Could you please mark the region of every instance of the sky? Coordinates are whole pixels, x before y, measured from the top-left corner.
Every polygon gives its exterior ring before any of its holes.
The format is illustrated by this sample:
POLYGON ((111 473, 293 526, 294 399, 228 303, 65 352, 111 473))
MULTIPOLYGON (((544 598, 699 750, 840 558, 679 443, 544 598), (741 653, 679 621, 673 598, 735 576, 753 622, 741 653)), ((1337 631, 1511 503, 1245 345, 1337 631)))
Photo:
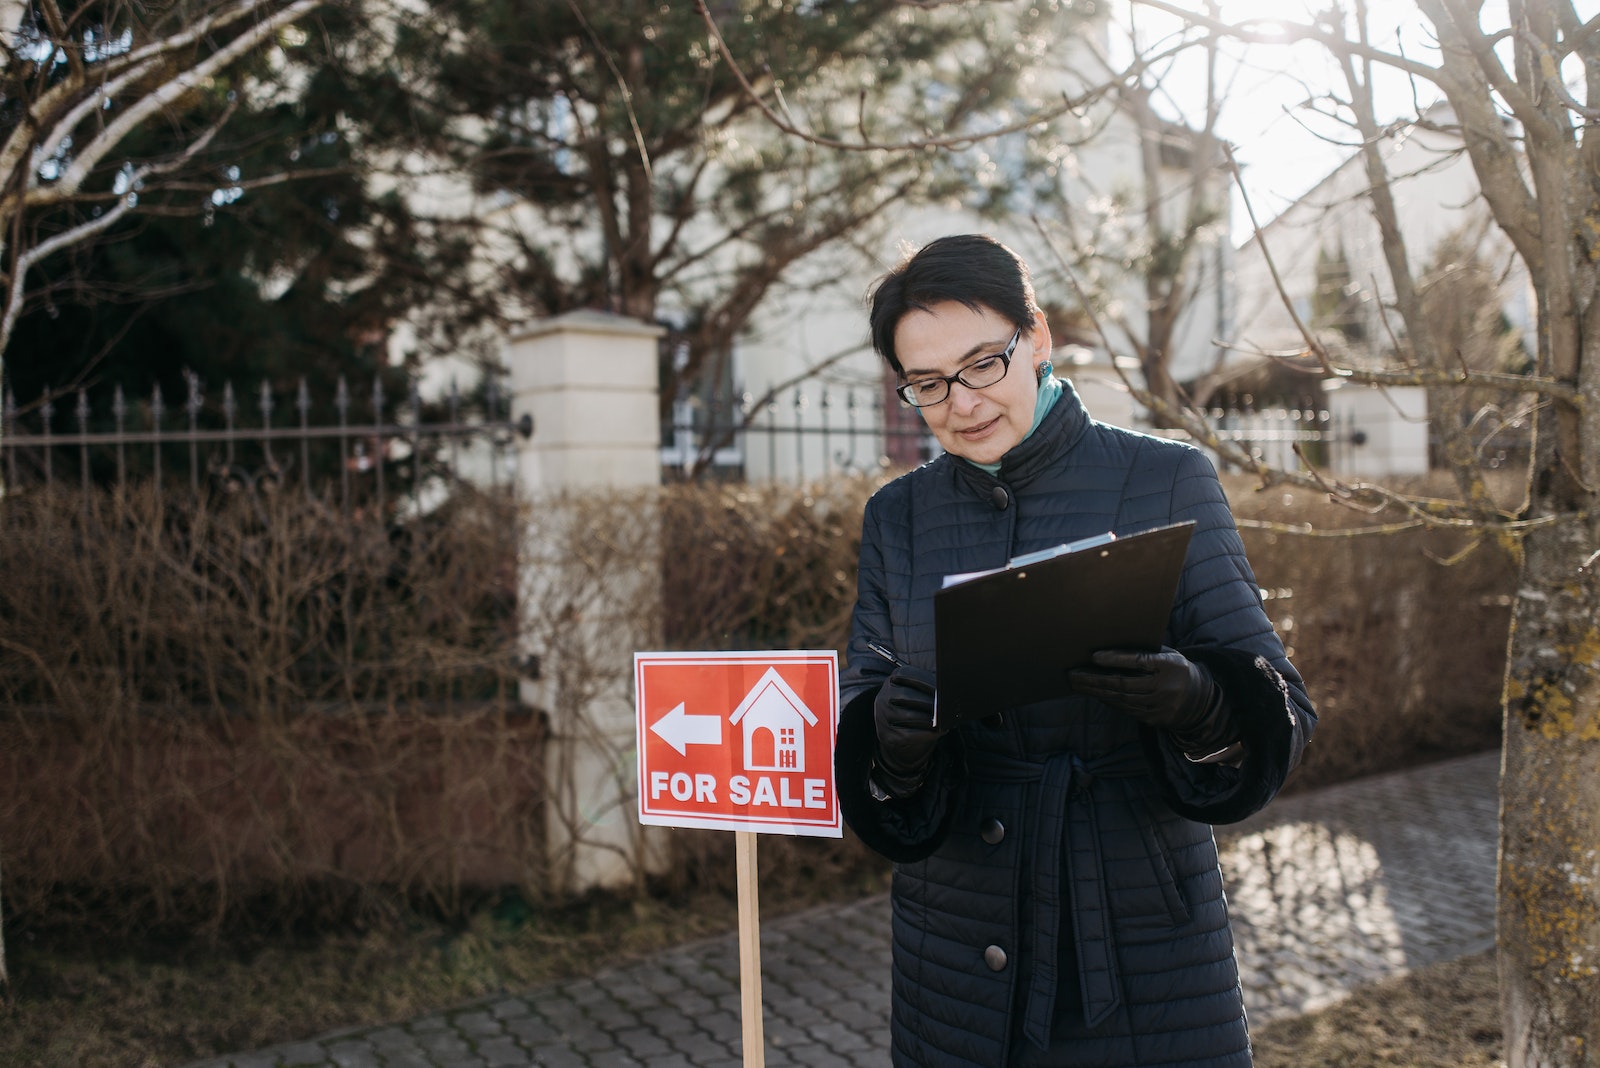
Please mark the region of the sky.
MULTIPOLYGON (((1266 223, 1355 152, 1349 132, 1299 106, 1311 95, 1336 89, 1343 95, 1345 83, 1326 52, 1315 46, 1245 46, 1233 43, 1227 68, 1232 80, 1219 118, 1218 132, 1233 144, 1243 172, 1243 184, 1259 221, 1266 223)), ((1427 24, 1412 0, 1368 0, 1372 42, 1390 52, 1399 47, 1411 58, 1432 64, 1438 59, 1427 24)), ((1436 101, 1438 91, 1425 82, 1414 85, 1390 69, 1374 73, 1380 122, 1410 114, 1436 101)), ((1308 21, 1308 9, 1329 7, 1328 0, 1220 0, 1222 18, 1230 23, 1252 18, 1308 21)), ((1192 110, 1203 102, 1203 74, 1197 63, 1174 68, 1166 104, 1172 114, 1192 110)), ((1143 41, 1158 41, 1175 23, 1148 8, 1136 8, 1133 24, 1143 41)), ((1248 237, 1250 224, 1241 196, 1235 192, 1234 235, 1236 243, 1248 237)), ((1484 5, 1483 26, 1504 26, 1505 0, 1490 0, 1484 5)), ((1577 0, 1579 15, 1587 19, 1600 12, 1600 0, 1577 0)), ((1128 26, 1127 0, 1120 0, 1119 21, 1128 26)))

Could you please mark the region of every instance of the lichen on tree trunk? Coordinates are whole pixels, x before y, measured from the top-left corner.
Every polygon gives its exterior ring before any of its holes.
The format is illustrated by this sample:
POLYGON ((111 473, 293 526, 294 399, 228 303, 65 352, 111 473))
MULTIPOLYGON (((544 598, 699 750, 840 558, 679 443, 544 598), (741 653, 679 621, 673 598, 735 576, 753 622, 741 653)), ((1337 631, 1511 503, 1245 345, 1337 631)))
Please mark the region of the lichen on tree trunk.
POLYGON ((1593 521, 1560 525, 1528 536, 1511 637, 1505 693, 1505 727, 1501 806, 1498 936, 1507 1063, 1512 1068, 1593 1068, 1600 1063, 1600 795, 1600 582, 1595 563, 1582 566, 1597 546, 1593 521))

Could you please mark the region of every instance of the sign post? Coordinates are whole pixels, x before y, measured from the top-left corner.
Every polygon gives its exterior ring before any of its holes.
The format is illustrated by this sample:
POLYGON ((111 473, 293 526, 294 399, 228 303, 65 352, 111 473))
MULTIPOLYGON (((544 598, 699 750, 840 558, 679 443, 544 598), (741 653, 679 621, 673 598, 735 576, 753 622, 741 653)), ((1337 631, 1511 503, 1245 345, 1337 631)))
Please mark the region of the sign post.
POLYGON ((764 1034, 762 1004, 760 958, 757 855, 757 833, 738 830, 735 834, 741 1000, 741 1016, 743 1040, 743 1064, 749 1068, 761 1068, 764 1064, 764 1034))
POLYGON ((759 1068, 765 1063, 762 1026, 756 834, 769 833, 842 838, 842 821, 833 774, 833 749, 839 714, 835 651, 635 653, 639 822, 650 825, 734 830, 736 843, 744 1065, 759 1068))

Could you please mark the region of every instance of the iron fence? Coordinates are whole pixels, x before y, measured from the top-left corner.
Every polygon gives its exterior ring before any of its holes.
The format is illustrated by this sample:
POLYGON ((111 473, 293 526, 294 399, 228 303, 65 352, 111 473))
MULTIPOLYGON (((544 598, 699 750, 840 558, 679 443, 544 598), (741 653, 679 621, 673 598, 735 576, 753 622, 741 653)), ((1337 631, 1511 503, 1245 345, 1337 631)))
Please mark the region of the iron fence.
MULTIPOLYGON (((799 481, 836 472, 856 472, 915 466, 938 455, 942 449, 914 410, 898 401, 888 389, 821 385, 809 390, 800 386, 760 402, 748 392, 733 401, 692 399, 676 404, 662 424, 661 464, 667 479, 703 477, 760 480, 776 478, 799 481)), ((1258 408, 1243 406, 1209 408, 1202 412, 1221 440, 1237 445, 1260 462, 1293 469, 1311 464, 1321 468, 1337 465, 1361 439, 1352 422, 1323 408, 1303 407, 1258 408)))
POLYGON ((824 383, 797 387, 759 399, 750 391, 730 400, 719 394, 678 401, 661 427, 661 463, 666 480, 692 479, 704 476, 733 479, 802 481, 835 473, 863 473, 893 466, 913 466, 937 455, 940 448, 914 411, 882 388, 824 383))
MULTIPOLYGON (((118 386, 98 402, 85 390, 41 397, 24 409, 8 389, 0 416, 0 470, 8 492, 75 479, 85 488, 147 477, 160 493, 164 484, 185 479, 191 492, 275 490, 297 476, 307 496, 336 495, 342 508, 371 503, 382 513, 398 493, 421 509, 428 490, 459 479, 496 488, 512 479, 515 439, 533 434, 530 415, 513 420, 506 392, 494 377, 469 397, 452 386, 446 396, 425 403, 414 383, 397 403, 376 380, 360 402, 341 376, 330 400, 319 404, 303 378, 287 400, 263 382, 243 401, 230 382, 211 397, 196 376, 188 377, 184 398, 174 405, 159 388, 132 402, 118 386)), ((660 460, 665 481, 699 478, 800 482, 837 473, 866 473, 914 466, 938 455, 941 449, 918 415, 883 385, 810 383, 770 396, 692 398, 675 404, 661 426, 660 460)), ((1360 441, 1359 432, 1324 408, 1225 408, 1204 412, 1218 435, 1274 466, 1336 467, 1360 441)))
POLYGON ((343 376, 338 377, 331 403, 333 422, 313 422, 314 398, 305 378, 300 379, 291 401, 284 406, 268 382, 260 383, 250 405, 243 404, 230 381, 212 401, 197 375, 189 375, 184 400, 172 406, 157 385, 146 398, 130 401, 119 384, 98 408, 87 390, 45 395, 23 409, 7 388, 0 417, 0 464, 8 493, 76 476, 84 491, 97 484, 125 485, 132 476, 145 475, 159 494, 167 481, 187 475, 190 490, 276 490, 297 473, 308 497, 336 493, 342 508, 370 500, 381 514, 397 491, 421 508, 427 481, 469 478, 493 489, 510 480, 514 437, 532 436, 532 416, 513 420, 500 383, 491 376, 479 394, 464 398, 453 383, 446 397, 426 404, 414 382, 403 401, 392 404, 381 380, 375 380, 361 412, 343 376), (72 397, 70 413, 57 402, 72 397))
MULTIPOLYGON (((1310 466, 1320 469, 1342 470, 1348 457, 1348 449, 1361 443, 1353 421, 1349 416, 1339 416, 1325 408, 1305 406, 1260 408, 1239 406, 1205 408, 1202 413, 1219 439, 1237 446, 1258 462, 1281 469, 1294 470, 1310 466)), ((1217 457, 1219 465, 1225 469, 1233 465, 1217 457)))

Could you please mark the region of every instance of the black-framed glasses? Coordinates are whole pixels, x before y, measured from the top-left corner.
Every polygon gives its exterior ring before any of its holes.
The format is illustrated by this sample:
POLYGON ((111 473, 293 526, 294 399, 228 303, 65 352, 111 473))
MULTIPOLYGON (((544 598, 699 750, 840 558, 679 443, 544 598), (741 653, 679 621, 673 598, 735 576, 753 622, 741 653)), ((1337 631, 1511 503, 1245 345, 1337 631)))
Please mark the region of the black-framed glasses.
POLYGON ((952 383, 957 382, 971 389, 982 389, 996 384, 1006 376, 1012 356, 1020 338, 1021 330, 1020 326, 1002 352, 982 357, 950 376, 927 376, 901 385, 895 390, 908 404, 921 408, 939 404, 948 399, 952 383))

